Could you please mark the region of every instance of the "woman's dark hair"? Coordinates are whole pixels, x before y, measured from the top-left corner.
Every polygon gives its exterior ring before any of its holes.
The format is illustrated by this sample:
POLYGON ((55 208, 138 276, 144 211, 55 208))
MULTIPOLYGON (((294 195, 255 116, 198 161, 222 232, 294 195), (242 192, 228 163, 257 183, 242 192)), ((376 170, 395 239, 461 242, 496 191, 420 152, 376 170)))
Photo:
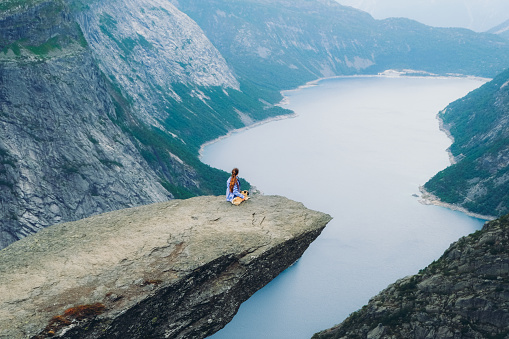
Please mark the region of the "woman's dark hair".
POLYGON ((238 168, 234 168, 232 171, 232 173, 230 181, 229 189, 232 194, 233 192, 234 186, 236 185, 237 181, 237 176, 239 172, 238 168))

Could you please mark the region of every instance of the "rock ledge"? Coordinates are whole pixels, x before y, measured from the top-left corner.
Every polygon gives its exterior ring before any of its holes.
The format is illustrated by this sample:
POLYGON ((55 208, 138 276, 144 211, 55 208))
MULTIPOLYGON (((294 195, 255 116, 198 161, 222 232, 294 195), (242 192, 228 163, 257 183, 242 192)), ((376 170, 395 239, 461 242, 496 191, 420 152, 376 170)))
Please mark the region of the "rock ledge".
POLYGON ((242 302, 297 260, 330 220, 331 216, 305 208, 302 204, 277 196, 257 196, 237 207, 225 202, 223 197, 199 197, 186 200, 177 200, 103 214, 74 222, 55 225, 15 243, 0 252, 0 338, 41 338, 50 337, 73 338, 199 338, 213 334, 229 322, 242 302))

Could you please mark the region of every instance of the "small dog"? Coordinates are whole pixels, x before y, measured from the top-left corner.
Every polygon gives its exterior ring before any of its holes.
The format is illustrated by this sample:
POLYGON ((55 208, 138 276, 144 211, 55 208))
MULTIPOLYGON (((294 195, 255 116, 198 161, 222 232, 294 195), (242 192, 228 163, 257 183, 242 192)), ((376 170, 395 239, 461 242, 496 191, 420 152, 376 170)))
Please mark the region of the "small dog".
MULTIPOLYGON (((239 206, 241 202, 244 201, 243 199, 239 197, 235 197, 232 201, 232 204, 239 206)), ((240 192, 245 198, 245 200, 249 199, 249 192, 246 190, 244 190, 240 192)))

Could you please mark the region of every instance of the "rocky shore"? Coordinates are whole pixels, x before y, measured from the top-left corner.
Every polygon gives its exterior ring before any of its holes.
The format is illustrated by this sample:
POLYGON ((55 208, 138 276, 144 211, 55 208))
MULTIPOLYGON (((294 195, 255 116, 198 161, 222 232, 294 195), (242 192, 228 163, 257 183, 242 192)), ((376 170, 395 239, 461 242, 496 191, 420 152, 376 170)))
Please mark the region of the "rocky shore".
POLYGON ((78 221, 55 225, 15 243, 0 251, 0 339, 30 338, 203 338, 216 332, 232 319, 241 303, 297 260, 330 220, 329 215, 307 209, 301 204, 282 197, 258 195, 237 207, 225 202, 223 197, 199 197, 186 200, 177 200, 103 214, 78 221))
POLYGON ((426 205, 432 205, 441 206, 452 210, 459 211, 468 215, 475 218, 486 220, 493 220, 497 218, 495 216, 483 215, 476 213, 474 213, 462 207, 457 205, 451 204, 441 201, 438 197, 433 194, 429 192, 422 186, 420 186, 419 189, 422 195, 419 199, 419 203, 426 205))

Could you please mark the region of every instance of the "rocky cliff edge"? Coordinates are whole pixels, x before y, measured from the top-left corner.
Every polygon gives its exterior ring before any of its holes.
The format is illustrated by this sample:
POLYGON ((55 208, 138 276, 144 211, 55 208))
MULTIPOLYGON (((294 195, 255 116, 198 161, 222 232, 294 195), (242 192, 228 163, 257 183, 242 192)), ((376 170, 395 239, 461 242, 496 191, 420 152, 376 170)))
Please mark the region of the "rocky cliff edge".
POLYGON ((416 275, 404 278, 391 285, 369 301, 368 305, 350 315, 343 323, 332 328, 314 335, 312 339, 351 339, 356 338, 379 339, 401 339, 406 338, 425 339, 456 339, 463 338, 482 339, 509 338, 509 214, 484 225, 483 229, 460 239, 449 248, 440 259, 434 262, 416 275))
POLYGON ((200 338, 214 333, 231 320, 241 303, 298 259, 331 219, 328 215, 305 208, 302 204, 277 196, 256 196, 237 207, 225 202, 223 197, 209 196, 161 203, 103 214, 78 221, 55 225, 19 241, 0 251, 0 338, 42 338, 51 337, 74 338, 200 338))

